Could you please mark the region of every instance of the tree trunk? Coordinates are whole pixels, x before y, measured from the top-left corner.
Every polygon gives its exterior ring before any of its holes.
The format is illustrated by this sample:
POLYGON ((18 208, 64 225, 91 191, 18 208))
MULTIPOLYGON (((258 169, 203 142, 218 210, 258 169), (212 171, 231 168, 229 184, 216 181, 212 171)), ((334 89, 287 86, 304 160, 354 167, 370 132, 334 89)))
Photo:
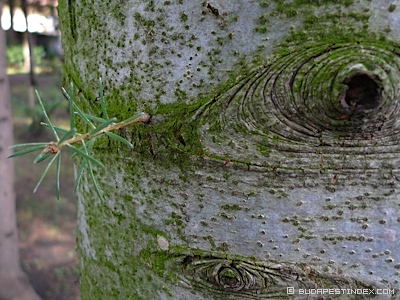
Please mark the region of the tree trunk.
MULTIPOLYGON (((20 267, 18 243, 18 235, 16 219, 16 211, 14 187, 14 168, 13 161, 5 158, 13 152, 9 148, 13 143, 13 127, 10 101, 9 84, 6 71, 5 42, 5 34, 0 25, 0 123, 1 127, 0 142, 0 193, 1 197, 0 206, 0 299, 9 300, 35 300, 40 298, 35 292, 20 267)), ((0 0, 0 15, 1 15, 4 2, 0 0)))
POLYGON ((15 4, 15 0, 8 0, 8 2, 10 13, 10 27, 8 31, 8 40, 10 44, 18 44, 19 42, 18 40, 16 31, 14 29, 14 22, 15 4))
MULTIPOLYGON (((29 74, 30 88, 32 91, 32 96, 33 94, 33 90, 36 85, 35 68, 34 45, 34 40, 33 35, 29 32, 28 27, 28 8, 27 1, 25 0, 21 0, 21 5, 24 15, 26 23, 26 30, 23 37, 24 62, 24 66, 29 70, 29 74)), ((31 104, 31 100, 34 98, 30 98, 29 100, 29 104, 31 104)))
POLYGON ((105 201, 100 202, 88 175, 78 193, 79 247, 82 299, 223 299, 305 298, 317 288, 327 289, 321 299, 339 295, 342 299, 359 298, 362 292, 386 293, 382 298, 394 297, 399 287, 400 264, 399 239, 399 111, 398 99, 400 52, 396 42, 400 29, 396 24, 400 12, 395 2, 379 1, 301 1, 136 1, 78 1, 60 1, 59 9, 65 56, 65 84, 72 80, 79 90, 79 103, 87 113, 101 114, 101 105, 98 100, 98 78, 102 76, 109 114, 122 120, 139 111, 147 111, 152 117, 150 122, 119 132, 135 144, 133 152, 105 138, 100 141, 92 154, 106 165, 106 169, 95 169, 105 201))

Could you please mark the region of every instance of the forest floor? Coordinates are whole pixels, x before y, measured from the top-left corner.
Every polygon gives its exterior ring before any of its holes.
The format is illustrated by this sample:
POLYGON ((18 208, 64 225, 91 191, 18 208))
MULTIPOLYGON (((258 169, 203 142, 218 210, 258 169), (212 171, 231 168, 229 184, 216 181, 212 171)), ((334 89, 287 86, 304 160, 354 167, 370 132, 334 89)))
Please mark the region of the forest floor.
MULTIPOLYGON (((43 300, 79 300, 79 272, 76 248, 76 205, 73 193, 74 178, 73 174, 74 170, 69 156, 64 155, 61 170, 61 193, 60 200, 56 200, 55 183, 55 168, 51 169, 35 194, 33 190, 47 165, 46 161, 39 164, 33 164, 33 160, 39 154, 35 152, 14 159, 16 177, 15 184, 17 205, 21 263, 30 280, 31 284, 43 300)), ((35 107, 29 104, 29 95, 34 95, 28 88, 28 74, 9 75, 10 79, 14 120, 14 143, 52 141, 50 130, 37 126, 42 117, 36 97, 34 97, 35 107)), ((60 76, 50 75, 37 75, 38 83, 37 88, 45 104, 52 111, 50 117, 56 125, 68 124, 68 104, 61 94, 61 81, 60 76)))

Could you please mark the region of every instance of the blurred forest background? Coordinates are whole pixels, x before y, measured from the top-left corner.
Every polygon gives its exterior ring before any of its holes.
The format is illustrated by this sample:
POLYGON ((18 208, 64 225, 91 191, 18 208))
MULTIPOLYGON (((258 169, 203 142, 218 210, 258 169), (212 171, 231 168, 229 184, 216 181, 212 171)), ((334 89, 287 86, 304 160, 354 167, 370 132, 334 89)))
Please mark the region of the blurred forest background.
MULTIPOLYGON (((73 165, 67 156, 63 158, 64 164, 61 176, 61 199, 56 201, 55 186, 55 165, 34 195, 33 190, 47 164, 32 164, 37 152, 31 155, 24 155, 15 159, 15 183, 21 262, 23 269, 27 274, 36 292, 45 300, 72 300, 79 299, 79 272, 76 251, 76 215, 75 198, 73 194, 74 177, 73 165)), ((61 93, 62 62, 63 58, 57 10, 58 0, 7 0, 1 18, 1 25, 6 32, 8 73, 11 87, 11 101, 13 110, 15 143, 38 142, 42 141, 47 142, 51 140, 50 130, 39 125, 44 118, 34 93, 35 88, 39 91, 48 112, 54 124, 65 127, 69 127, 68 103, 61 93)))

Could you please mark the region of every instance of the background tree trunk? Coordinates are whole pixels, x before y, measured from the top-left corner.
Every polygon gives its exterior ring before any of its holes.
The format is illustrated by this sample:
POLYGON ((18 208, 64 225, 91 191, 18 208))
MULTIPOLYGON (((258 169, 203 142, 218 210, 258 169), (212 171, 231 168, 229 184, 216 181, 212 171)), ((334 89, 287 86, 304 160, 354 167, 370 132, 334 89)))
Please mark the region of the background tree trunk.
MULTIPOLYGON (((146 111, 152 115, 151 123, 130 128, 120 133, 135 143, 133 152, 107 139, 101 140, 92 154, 107 166, 95 171, 106 202, 99 200, 88 175, 78 194, 79 250, 82 271, 81 290, 83 299, 260 299, 275 296, 302 299, 299 288, 373 289, 386 288, 387 295, 399 289, 399 158, 398 89, 399 85, 400 51, 396 42, 399 35, 397 2, 379 1, 311 1, 113 1, 77 1, 60 1, 59 9, 65 57, 65 84, 72 80, 79 90, 79 104, 88 112, 100 114, 101 106, 98 100, 98 78, 102 76, 109 114, 122 120, 139 111, 146 111), (294 287, 294 295, 288 295, 287 287, 294 287)), ((359 297, 340 290, 343 299, 359 297)))
POLYGON ((21 0, 21 5, 24 15, 26 23, 26 30, 23 34, 23 42, 24 64, 25 68, 29 71, 29 77, 28 98, 28 104, 31 109, 33 115, 34 114, 35 96, 34 90, 37 83, 35 72, 35 65, 36 65, 34 53, 34 49, 35 45, 34 36, 29 32, 28 27, 28 5, 26 0, 21 0))
MULTIPOLYGON (((13 152, 9 148, 13 143, 13 124, 12 120, 10 98, 8 77, 6 71, 6 54, 5 34, 0 25, 0 123, 1 127, 0 142, 0 222, 0 299, 9 300, 33 300, 40 299, 29 283, 28 279, 22 271, 20 267, 18 243, 18 235, 16 219, 16 209, 14 187, 14 168, 13 161, 5 158, 13 152)), ((0 16, 2 15, 3 1, 0 1, 0 16)))
POLYGON ((15 4, 15 0, 8 0, 7 2, 9 6, 10 12, 10 27, 8 31, 8 40, 10 44, 16 44, 18 43, 17 34, 15 30, 14 29, 14 22, 15 4))

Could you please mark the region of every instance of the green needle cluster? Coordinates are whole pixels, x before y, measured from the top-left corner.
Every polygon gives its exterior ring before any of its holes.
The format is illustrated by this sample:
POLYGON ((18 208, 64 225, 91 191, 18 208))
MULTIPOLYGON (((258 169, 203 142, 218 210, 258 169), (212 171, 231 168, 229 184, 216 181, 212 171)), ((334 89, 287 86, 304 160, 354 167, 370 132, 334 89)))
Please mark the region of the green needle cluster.
POLYGON ((50 128, 56 141, 37 143, 26 143, 13 145, 11 148, 28 147, 24 149, 16 152, 7 157, 10 158, 20 156, 32 152, 41 150, 40 154, 35 158, 34 163, 40 163, 53 155, 34 190, 36 192, 53 163, 56 162, 56 194, 58 200, 60 196, 60 180, 61 158, 62 149, 66 146, 73 150, 73 156, 77 155, 81 157, 81 161, 75 181, 74 192, 75 194, 84 171, 87 168, 99 198, 103 201, 103 197, 93 171, 93 164, 104 167, 102 163, 91 155, 94 143, 98 137, 104 134, 113 139, 124 144, 133 149, 133 145, 127 140, 118 135, 111 132, 135 123, 145 123, 151 118, 148 114, 143 112, 136 114, 129 118, 121 122, 116 122, 117 118, 109 118, 104 98, 102 81, 100 77, 99 82, 99 91, 102 109, 103 118, 84 113, 74 102, 74 87, 71 82, 69 94, 63 87, 62 91, 69 102, 70 118, 70 130, 59 127, 52 124, 44 107, 41 97, 36 90, 36 94, 45 118, 46 122, 40 125, 50 128), (90 128, 89 132, 82 134, 77 132, 75 120, 76 115, 80 117, 90 128))

